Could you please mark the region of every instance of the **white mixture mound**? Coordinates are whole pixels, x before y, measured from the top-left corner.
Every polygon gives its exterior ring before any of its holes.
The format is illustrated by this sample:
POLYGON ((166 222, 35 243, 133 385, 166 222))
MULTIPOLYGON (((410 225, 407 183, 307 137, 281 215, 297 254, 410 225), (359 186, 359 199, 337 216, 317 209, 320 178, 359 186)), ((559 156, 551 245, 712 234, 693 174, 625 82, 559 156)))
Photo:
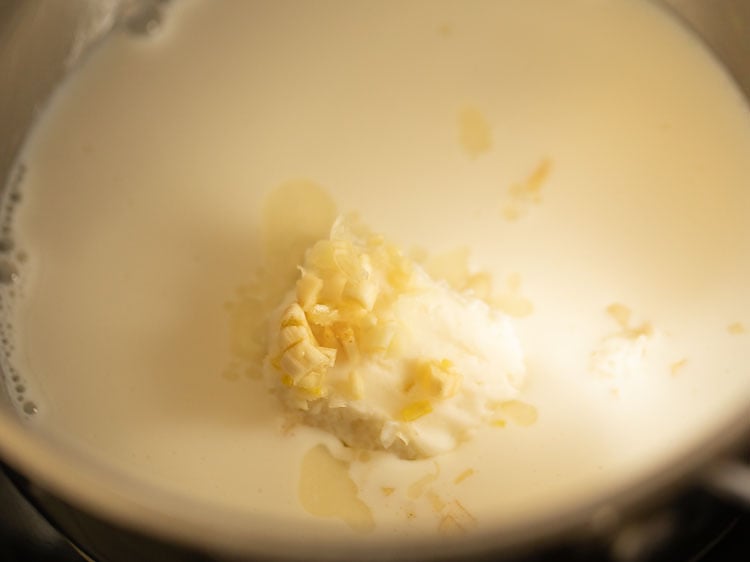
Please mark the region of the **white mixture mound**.
POLYGON ((290 292, 271 319, 269 345, 264 367, 265 378, 283 403, 305 423, 330 431, 350 447, 387 450, 407 459, 428 457, 453 449, 491 416, 501 402, 516 398, 525 373, 521 348, 509 319, 483 301, 451 289, 445 282, 433 280, 420 266, 403 254, 398 248, 351 217, 338 218, 328 239, 319 241, 307 252, 296 289, 290 292))

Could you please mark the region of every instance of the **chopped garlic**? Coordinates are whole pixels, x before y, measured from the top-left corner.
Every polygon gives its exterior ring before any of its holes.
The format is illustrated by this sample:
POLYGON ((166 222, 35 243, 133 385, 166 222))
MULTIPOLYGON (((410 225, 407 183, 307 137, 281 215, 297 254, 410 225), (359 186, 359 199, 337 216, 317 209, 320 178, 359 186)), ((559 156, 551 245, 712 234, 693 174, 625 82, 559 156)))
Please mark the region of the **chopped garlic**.
POLYGON ((514 399, 525 374, 520 347, 508 318, 474 295, 488 292, 485 278, 468 284, 463 292, 451 288, 446 281, 436 281, 384 237, 374 234, 353 217, 343 217, 334 224, 329 238, 319 241, 307 251, 299 279, 271 320, 268 354, 264 366, 266 379, 284 404, 305 423, 328 430, 352 447, 389 450, 405 458, 428 457, 454 448, 480 424, 490 419, 495 402, 514 399))

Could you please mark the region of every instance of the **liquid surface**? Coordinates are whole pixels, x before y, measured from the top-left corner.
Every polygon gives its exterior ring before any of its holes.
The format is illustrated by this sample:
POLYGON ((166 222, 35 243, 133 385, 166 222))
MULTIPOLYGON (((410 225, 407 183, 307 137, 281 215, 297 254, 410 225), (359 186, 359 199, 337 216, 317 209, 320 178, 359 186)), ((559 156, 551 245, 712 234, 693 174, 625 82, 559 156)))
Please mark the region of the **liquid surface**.
POLYGON ((741 408, 748 394, 750 287, 750 189, 750 116, 733 84, 696 41, 646 2, 508 0, 487 2, 339 3, 179 2, 153 37, 115 35, 61 88, 31 138, 22 159, 27 168, 16 218, 16 245, 28 254, 22 292, 13 309, 13 358, 40 409, 30 423, 125 471, 178 493, 297 521, 298 526, 323 516, 332 533, 352 533, 351 517, 372 534, 468 533, 606 490, 665 462, 741 408), (337 209, 359 211, 370 224, 406 248, 421 247, 433 255, 468 247, 470 262, 491 274, 498 304, 513 316, 527 359, 529 378, 518 403, 466 444, 434 461, 403 461, 386 454, 358 456, 312 428, 284 428, 277 402, 253 375, 256 337, 267 302, 284 293, 303 248, 337 209), (306 482, 322 469, 350 479, 338 505, 321 506, 306 482), (625 353, 634 367, 605 377, 591 368, 591 355, 625 353), (653 326, 642 350, 628 351, 626 327, 653 326))

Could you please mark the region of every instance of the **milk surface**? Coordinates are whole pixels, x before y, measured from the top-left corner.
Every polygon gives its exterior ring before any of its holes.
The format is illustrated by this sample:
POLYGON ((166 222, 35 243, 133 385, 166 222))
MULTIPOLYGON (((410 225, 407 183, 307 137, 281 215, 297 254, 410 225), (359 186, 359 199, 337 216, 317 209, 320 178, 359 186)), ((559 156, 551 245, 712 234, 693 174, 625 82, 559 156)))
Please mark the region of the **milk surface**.
MULTIPOLYGON (((750 157, 750 114, 735 85, 696 40, 648 2, 572 0, 499 0, 482 2, 174 2, 162 27, 149 37, 117 33, 98 49, 59 90, 39 121, 20 160, 27 167, 14 220, 14 241, 25 254, 14 296, 3 294, 12 327, 11 360, 39 411, 28 419, 34 429, 57 437, 126 473, 194 498, 288 519, 291 526, 326 520, 331 533, 448 534, 449 516, 465 532, 503 523, 635 479, 689 447, 741 407, 750 391, 750 347, 743 327, 750 324, 750 157), (404 461, 385 454, 351 455, 326 433, 308 427, 284 428, 278 403, 232 351, 233 329, 226 307, 263 266, 272 269, 286 257, 268 252, 269 240, 301 223, 264 202, 289 181, 318 185, 341 212, 357 211, 375 228, 407 249, 417 247, 434 254, 466 246, 475 267, 492 273, 496 290, 531 304, 514 321, 527 358, 528 379, 520 398, 537 413, 507 416, 505 426, 485 427, 472 441, 432 461, 404 461), (606 311, 614 302, 628 307, 633 327, 648 321, 654 328, 635 364, 616 377, 592 370, 590 356, 630 330, 606 311), (325 479, 325 470, 346 471, 350 479, 338 508, 311 507, 309 490, 325 479)), ((310 218, 311 237, 319 226, 320 197, 300 198, 294 212, 310 218)))

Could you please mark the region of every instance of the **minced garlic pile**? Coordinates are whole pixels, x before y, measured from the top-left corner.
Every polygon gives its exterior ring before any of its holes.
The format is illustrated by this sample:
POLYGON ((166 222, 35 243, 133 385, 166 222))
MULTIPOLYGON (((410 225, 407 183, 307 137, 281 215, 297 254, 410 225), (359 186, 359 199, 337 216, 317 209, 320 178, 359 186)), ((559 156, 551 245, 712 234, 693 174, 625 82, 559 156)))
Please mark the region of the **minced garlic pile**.
POLYGON ((305 423, 326 429, 352 447, 389 450, 404 458, 427 457, 454 448, 488 418, 500 402, 515 398, 524 373, 521 349, 508 318, 472 295, 455 291, 444 282, 432 280, 422 268, 381 235, 375 234, 353 217, 349 216, 337 220, 328 239, 320 240, 308 250, 295 289, 291 291, 272 318, 268 352, 264 368, 266 379, 289 410, 305 423))

